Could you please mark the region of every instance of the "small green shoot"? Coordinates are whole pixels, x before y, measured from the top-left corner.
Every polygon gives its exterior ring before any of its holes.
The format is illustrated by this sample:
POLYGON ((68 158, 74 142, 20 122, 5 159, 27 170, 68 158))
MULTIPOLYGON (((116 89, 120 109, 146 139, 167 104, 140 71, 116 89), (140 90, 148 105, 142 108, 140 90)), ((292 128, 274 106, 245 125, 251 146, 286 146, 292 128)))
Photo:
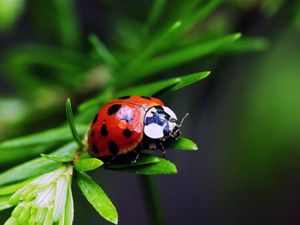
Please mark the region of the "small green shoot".
POLYGON ((78 143, 79 147, 83 148, 84 146, 82 139, 79 134, 76 128, 73 114, 72 109, 71 102, 69 98, 68 98, 66 102, 66 114, 67 118, 74 140, 78 143))
POLYGON ((89 40, 92 45, 99 56, 106 64, 112 68, 118 67, 119 65, 119 63, 113 55, 105 46, 102 42, 95 34, 91 34, 90 36, 89 34, 89 40))

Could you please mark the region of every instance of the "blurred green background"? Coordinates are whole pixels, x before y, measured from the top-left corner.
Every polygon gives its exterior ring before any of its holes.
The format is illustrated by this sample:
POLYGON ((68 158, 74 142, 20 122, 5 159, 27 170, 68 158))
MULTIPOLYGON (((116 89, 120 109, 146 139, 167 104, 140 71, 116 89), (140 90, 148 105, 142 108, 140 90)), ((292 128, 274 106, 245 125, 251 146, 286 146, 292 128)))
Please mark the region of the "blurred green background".
MULTIPOLYGON (((95 33, 113 54, 129 62, 133 56, 129 54, 143 45, 143 37, 151 36, 151 31, 162 29, 159 25, 181 11, 189 12, 196 3, 204 4, 211 2, 215 9, 186 33, 174 47, 186 46, 197 40, 205 40, 241 31, 243 37, 230 47, 217 49, 214 53, 156 73, 161 77, 167 77, 211 69, 211 76, 199 83, 162 97, 165 102, 174 109, 180 117, 186 112, 191 113, 183 128, 184 135, 196 141, 200 150, 194 153, 168 152, 167 157, 176 163, 179 171, 178 175, 156 177, 162 199, 162 207, 168 224, 208 224, 236 225, 245 224, 270 225, 278 224, 295 225, 300 223, 300 73, 300 1, 268 0, 256 1, 252 0, 208 1, 188 1, 183 8, 180 1, 155 1, 166 7, 158 18, 145 17, 151 9, 153 1, 147 0, 140 1, 98 0, 79 1, 69 0, 62 1, 56 0, 43 1, 33 0, 0 0, 0 141, 57 126, 65 121, 64 104, 67 97, 71 97, 75 106, 93 96, 106 87, 112 74, 109 66, 104 64, 88 42, 88 34, 95 33)), ((94 171, 92 176, 99 181, 119 210, 121 224, 152 224, 137 176, 110 172, 94 171)), ((102 220, 80 194, 75 191, 75 224, 109 224, 102 220)), ((14 155, 2 156, 0 164, 1 171, 40 153, 41 149, 31 149, 32 154, 14 160, 14 155)), ((9 210, 0 213, 0 222, 4 222, 9 214, 9 210)), ((153 77, 136 83, 144 83, 157 78, 153 77)))

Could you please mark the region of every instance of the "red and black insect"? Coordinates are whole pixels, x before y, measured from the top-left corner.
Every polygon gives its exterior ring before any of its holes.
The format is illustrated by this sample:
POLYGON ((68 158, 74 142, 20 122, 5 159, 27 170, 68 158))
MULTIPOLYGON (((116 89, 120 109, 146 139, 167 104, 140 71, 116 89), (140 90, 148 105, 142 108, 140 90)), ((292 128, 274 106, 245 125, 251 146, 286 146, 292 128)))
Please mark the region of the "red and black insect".
POLYGON ((102 107, 95 116, 88 134, 89 153, 93 156, 101 159, 105 161, 112 160, 117 156, 124 155, 131 152, 136 152, 136 158, 138 154, 139 147, 147 145, 151 149, 159 149, 163 150, 163 143, 167 140, 177 138, 180 134, 180 128, 182 121, 178 126, 176 115, 170 108, 166 107, 162 101, 154 97, 138 96, 126 96, 113 100, 102 107))

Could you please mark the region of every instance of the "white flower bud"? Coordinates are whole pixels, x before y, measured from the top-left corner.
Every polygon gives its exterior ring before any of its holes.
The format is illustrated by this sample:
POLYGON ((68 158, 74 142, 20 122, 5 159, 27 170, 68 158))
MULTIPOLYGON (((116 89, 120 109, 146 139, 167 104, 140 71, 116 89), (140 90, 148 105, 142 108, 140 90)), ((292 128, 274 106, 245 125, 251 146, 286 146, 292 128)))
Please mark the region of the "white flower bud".
POLYGON ((20 189, 12 195, 10 199, 10 203, 15 205, 18 204, 13 211, 11 217, 6 221, 5 225, 24 225, 22 224, 32 225, 39 224, 50 225, 54 223, 60 224, 64 224, 64 219, 66 200, 69 186, 71 181, 71 177, 74 169, 70 166, 64 166, 49 173, 43 175, 35 179, 20 189))

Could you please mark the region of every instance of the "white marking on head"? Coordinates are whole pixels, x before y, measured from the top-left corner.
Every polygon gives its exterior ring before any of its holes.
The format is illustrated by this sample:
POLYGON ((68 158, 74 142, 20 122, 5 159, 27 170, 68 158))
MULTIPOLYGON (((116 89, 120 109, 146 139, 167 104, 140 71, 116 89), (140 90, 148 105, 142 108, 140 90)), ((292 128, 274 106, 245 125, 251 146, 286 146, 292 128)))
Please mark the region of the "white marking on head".
POLYGON ((157 112, 157 110, 153 107, 149 109, 148 110, 145 115, 145 119, 147 117, 152 117, 153 115, 152 111, 153 112, 157 112))
POLYGON ((177 127, 177 124, 174 122, 168 122, 169 130, 172 131, 177 127))
POLYGON ((158 124, 152 123, 148 125, 147 124, 144 128, 144 131, 145 135, 149 137, 150 138, 155 139, 159 139, 164 137, 163 131, 163 127, 159 126, 158 124))
POLYGON ((169 107, 163 106, 162 106, 164 111, 169 115, 171 116, 169 117, 176 119, 177 121, 177 116, 176 115, 169 107))

